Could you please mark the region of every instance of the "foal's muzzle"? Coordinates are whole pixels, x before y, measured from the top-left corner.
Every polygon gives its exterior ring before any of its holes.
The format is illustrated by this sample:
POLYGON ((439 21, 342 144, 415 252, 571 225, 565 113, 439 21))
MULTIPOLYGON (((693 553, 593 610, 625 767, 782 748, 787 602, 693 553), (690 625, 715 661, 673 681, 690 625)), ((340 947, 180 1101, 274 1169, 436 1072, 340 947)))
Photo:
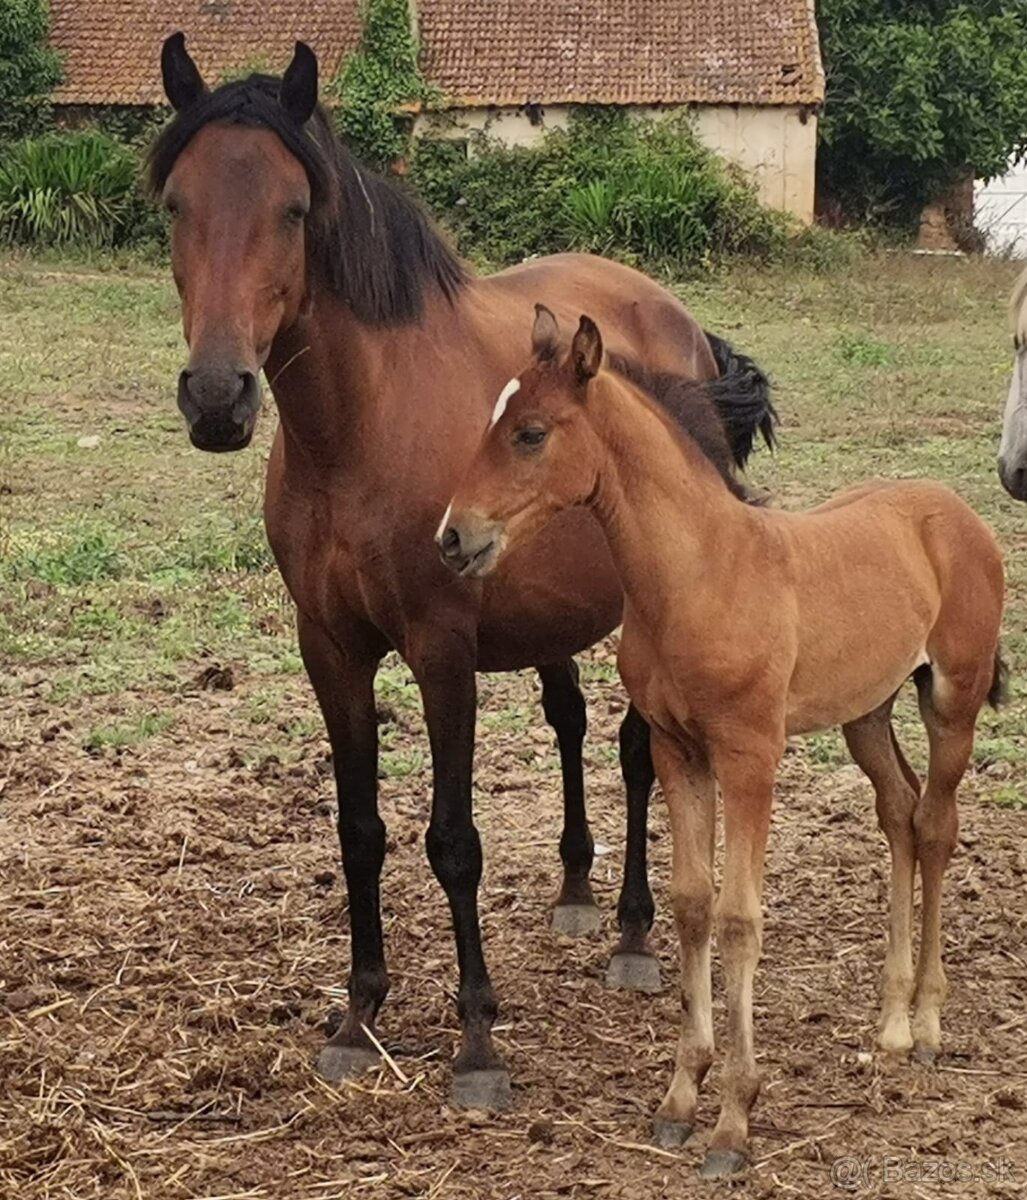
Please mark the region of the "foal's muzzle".
POLYGON ((477 578, 485 576, 496 566, 503 544, 503 530, 500 524, 469 514, 461 519, 452 519, 440 529, 435 539, 443 561, 454 572, 464 577, 477 578))
POLYGON ((251 441, 260 405, 260 387, 255 373, 220 366, 185 370, 181 373, 178 389, 178 405, 186 420, 190 439, 197 448, 211 452, 225 452, 243 449, 251 441))

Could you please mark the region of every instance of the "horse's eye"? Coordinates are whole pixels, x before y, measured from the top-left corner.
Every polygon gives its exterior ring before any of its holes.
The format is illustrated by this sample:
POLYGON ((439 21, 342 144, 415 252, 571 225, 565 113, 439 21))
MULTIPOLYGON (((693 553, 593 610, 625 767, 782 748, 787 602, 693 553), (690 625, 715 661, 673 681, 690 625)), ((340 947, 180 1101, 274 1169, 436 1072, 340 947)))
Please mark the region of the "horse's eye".
POLYGON ((530 448, 537 448, 541 446, 547 435, 547 430, 539 427, 526 427, 516 431, 514 438, 515 444, 530 448))
POLYGON ((286 211, 286 219, 290 224, 297 225, 301 224, 304 220, 307 214, 305 209, 302 205, 296 204, 288 207, 286 211))
POLYGON ((173 199, 168 199, 165 204, 165 208, 169 216, 173 219, 177 218, 180 214, 180 210, 178 202, 173 199))

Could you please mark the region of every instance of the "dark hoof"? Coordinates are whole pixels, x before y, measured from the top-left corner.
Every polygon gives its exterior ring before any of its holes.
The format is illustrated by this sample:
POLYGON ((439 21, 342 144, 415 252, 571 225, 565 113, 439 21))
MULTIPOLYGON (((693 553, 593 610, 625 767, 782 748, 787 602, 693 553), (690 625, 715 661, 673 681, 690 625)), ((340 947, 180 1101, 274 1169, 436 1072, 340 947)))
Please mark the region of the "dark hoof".
POLYGON ((462 1108, 493 1111, 504 1111, 512 1105, 512 1092, 509 1072, 500 1069, 470 1071, 454 1074, 452 1084, 452 1101, 462 1108))
POLYGON ((914 1046, 913 1054, 913 1058, 915 1062, 923 1066, 932 1067, 936 1065, 939 1053, 938 1049, 928 1046, 919 1044, 914 1046))
POLYGON ((381 1059, 373 1049, 358 1046, 336 1045, 330 1043, 322 1049, 317 1062, 317 1073, 325 1080, 332 1083, 337 1083, 363 1074, 370 1070, 380 1067, 381 1059))
POLYGON ((610 961, 605 982, 610 989, 631 990, 649 993, 657 993, 662 991, 663 987, 658 959, 653 955, 627 952, 614 954, 610 961))
POLYGON ((736 1151, 711 1149, 707 1153, 703 1164, 699 1172, 700 1177, 704 1179, 719 1179, 735 1175, 746 1170, 749 1164, 746 1155, 736 1151))
POLYGON ((601 912, 595 904, 559 905, 552 910, 551 927, 553 931, 573 938, 584 937, 598 932, 601 927, 601 912))
POLYGON ((686 1143, 693 1131, 694 1126, 688 1123, 678 1122, 657 1116, 653 1121, 652 1136, 653 1142, 661 1148, 671 1150, 680 1148, 686 1143))

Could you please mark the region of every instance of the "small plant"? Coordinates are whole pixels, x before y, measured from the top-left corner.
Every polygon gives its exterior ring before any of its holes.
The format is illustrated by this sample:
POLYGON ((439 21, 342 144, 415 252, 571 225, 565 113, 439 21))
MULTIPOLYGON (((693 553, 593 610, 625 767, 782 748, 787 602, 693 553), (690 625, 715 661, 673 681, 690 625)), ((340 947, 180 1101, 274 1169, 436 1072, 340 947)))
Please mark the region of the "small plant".
POLYGON ((96 247, 113 246, 127 241, 144 211, 139 184, 138 158, 131 150, 100 132, 77 134, 52 134, 14 144, 0 155, 0 237, 9 242, 38 245, 96 247))
POLYGON ((3 0, 0 22, 0 141, 26 136, 41 128, 49 111, 49 95, 62 78, 61 57, 48 46, 50 16, 48 0, 3 0))
POLYGON ((860 332, 844 332, 838 336, 836 344, 840 358, 848 365, 863 367, 885 367, 893 364, 895 357, 894 347, 867 334, 860 332))
POLYGON ((89 583, 119 578, 126 574, 128 565, 118 537, 112 529, 102 525, 82 524, 66 536, 49 544, 33 544, 23 548, 15 547, 5 563, 3 573, 18 581, 37 581, 56 587, 74 587, 89 583))

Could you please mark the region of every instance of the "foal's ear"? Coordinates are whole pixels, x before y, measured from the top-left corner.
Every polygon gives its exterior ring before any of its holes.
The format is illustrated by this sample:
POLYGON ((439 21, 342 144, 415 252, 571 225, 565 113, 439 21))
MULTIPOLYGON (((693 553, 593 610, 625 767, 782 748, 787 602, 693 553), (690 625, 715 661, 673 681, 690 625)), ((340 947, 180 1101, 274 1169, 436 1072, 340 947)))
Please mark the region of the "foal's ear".
POLYGON ((161 54, 161 69, 165 93, 174 110, 181 111, 191 106, 207 94, 208 90, 196 65, 186 49, 184 32, 176 32, 164 41, 161 54))
POLYGON ((603 346, 598 327, 587 315, 582 315, 578 329, 574 337, 571 348, 571 360, 579 383, 586 383, 598 373, 602 362, 603 346))
POLYGON ((532 333, 532 349, 536 359, 542 362, 550 361, 556 356, 559 339, 559 328, 555 315, 544 305, 539 303, 535 305, 536 316, 532 333))
POLYGON ((279 102, 288 115, 299 125, 305 124, 312 116, 317 103, 318 89, 318 60, 312 49, 305 43, 298 41, 295 46, 294 57, 283 77, 279 93, 279 102))

